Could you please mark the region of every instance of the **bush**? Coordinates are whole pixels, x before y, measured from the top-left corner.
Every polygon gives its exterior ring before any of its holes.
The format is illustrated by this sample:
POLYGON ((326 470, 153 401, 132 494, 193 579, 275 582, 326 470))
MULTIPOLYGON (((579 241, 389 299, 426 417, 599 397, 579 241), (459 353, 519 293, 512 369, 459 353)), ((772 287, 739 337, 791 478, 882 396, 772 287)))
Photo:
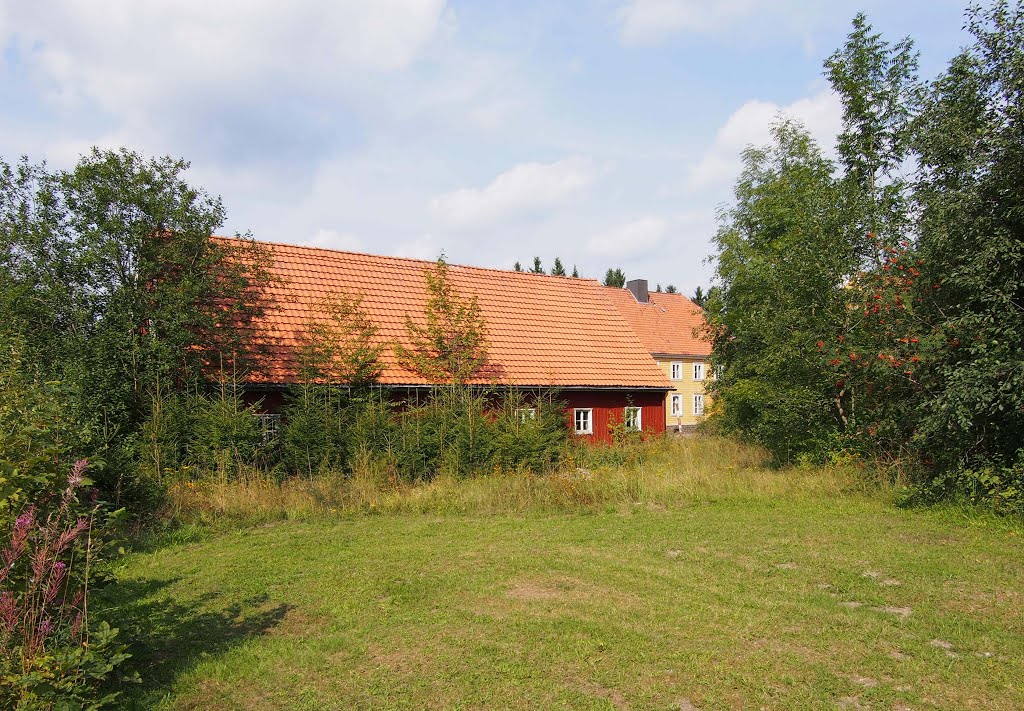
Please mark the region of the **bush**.
POLYGON ((539 473, 551 471, 564 458, 569 438, 569 433, 561 403, 552 397, 528 401, 521 393, 513 392, 504 401, 504 406, 495 423, 495 432, 492 458, 494 467, 503 471, 525 471, 539 473))
POLYGON ((26 507, 10 526, 7 544, 0 555, 4 566, 0 570, 0 704, 5 708, 99 708, 112 702, 118 694, 104 692, 103 687, 118 665, 130 657, 116 641, 117 631, 104 622, 94 623, 88 616, 88 594, 97 585, 96 564, 105 549, 94 523, 100 514, 98 505, 84 506, 78 498, 85 481, 86 461, 77 461, 66 481, 66 487, 48 514, 44 502, 26 507))
POLYGON ((947 499, 974 505, 982 505, 1004 514, 1024 516, 1024 449, 1019 449, 1013 462, 1008 465, 990 461, 978 461, 972 466, 965 466, 935 473, 928 477, 911 492, 909 503, 934 503, 947 499))
POLYGON ((568 433, 560 407, 553 398, 532 400, 520 393, 475 392, 465 387, 445 387, 432 390, 423 403, 402 409, 375 405, 359 418, 354 444, 357 448, 387 454, 402 477, 412 480, 429 480, 440 474, 460 478, 493 471, 526 471, 541 473, 548 471, 564 456, 568 433), (397 410, 389 419, 388 410, 397 410))
POLYGON ((18 342, 8 342, 0 357, 0 478, 0 524, 10 520, 18 510, 52 490, 59 488, 62 477, 60 463, 69 456, 68 451, 74 432, 69 423, 65 421, 58 405, 60 394, 56 384, 39 382, 26 374, 23 367, 18 342))
POLYGON ((305 385, 288 394, 277 444, 279 459, 286 471, 309 476, 322 472, 343 467, 348 457, 348 438, 352 415, 345 395, 339 389, 321 385, 305 385))
POLYGON ((256 465, 263 445, 263 428, 256 414, 255 406, 244 404, 238 390, 233 387, 222 387, 218 393, 212 396, 194 396, 190 405, 191 435, 187 449, 191 461, 224 479, 232 478, 238 474, 242 467, 256 465))

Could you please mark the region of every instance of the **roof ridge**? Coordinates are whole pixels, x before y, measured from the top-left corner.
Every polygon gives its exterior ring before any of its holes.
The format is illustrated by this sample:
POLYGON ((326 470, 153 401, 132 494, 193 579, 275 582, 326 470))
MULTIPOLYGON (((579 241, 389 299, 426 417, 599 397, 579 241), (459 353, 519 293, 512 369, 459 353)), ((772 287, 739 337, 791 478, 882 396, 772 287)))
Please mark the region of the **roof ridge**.
MULTIPOLYGON (((259 244, 282 247, 367 257, 404 262, 412 262, 427 265, 436 264, 436 260, 432 260, 410 257, 403 257, 348 250, 342 250, 325 247, 257 239, 251 237, 252 241, 259 244)), ((526 271, 520 271, 490 267, 484 267, 447 262, 448 266, 487 272, 494 272, 511 275, 518 275, 526 277, 541 277, 601 285, 598 279, 586 277, 577 277, 542 274, 526 271)), ((240 241, 248 238, 232 236, 212 235, 210 238, 227 241, 240 241)))

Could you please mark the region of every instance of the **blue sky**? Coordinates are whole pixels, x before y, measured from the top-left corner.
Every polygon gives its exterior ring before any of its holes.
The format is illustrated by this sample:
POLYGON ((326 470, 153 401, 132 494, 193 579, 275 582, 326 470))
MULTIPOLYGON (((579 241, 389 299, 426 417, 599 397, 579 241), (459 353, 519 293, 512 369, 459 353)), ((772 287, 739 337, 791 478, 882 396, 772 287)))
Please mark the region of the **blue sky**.
POLYGON ((437 0, 345 0, 333 3, 208 0, 0 0, 0 156, 9 161, 25 154, 63 168, 91 146, 129 146, 147 154, 181 156, 193 162, 188 179, 223 197, 229 213, 225 233, 250 230, 259 239, 427 258, 444 251, 452 262, 507 268, 538 255, 548 267, 556 255, 586 276, 599 276, 611 265, 655 283, 674 283, 687 292, 710 279, 709 253, 716 207, 728 201, 743 146, 766 141, 768 126, 781 110, 802 120, 827 149, 839 126, 841 109, 822 78, 822 60, 844 41, 852 15, 861 10, 889 40, 911 35, 920 49, 922 76, 932 77, 965 42, 962 1, 849 2, 642 0, 464 2, 437 0))

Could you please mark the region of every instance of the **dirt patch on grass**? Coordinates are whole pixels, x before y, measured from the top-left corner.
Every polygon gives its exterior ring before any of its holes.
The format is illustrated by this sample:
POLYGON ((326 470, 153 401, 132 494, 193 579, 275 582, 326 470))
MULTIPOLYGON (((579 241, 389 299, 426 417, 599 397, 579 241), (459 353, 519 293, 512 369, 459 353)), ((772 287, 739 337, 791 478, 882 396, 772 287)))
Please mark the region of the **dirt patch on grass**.
POLYGON ((593 603, 604 606, 611 602, 626 606, 635 604, 638 600, 635 594, 572 577, 560 577, 516 580, 509 587, 504 596, 504 600, 522 603, 530 603, 545 602, 557 604, 564 603, 575 605, 593 603))
POLYGON ((432 667, 435 655, 421 645, 411 644, 399 646, 392 646, 379 643, 371 643, 367 649, 367 662, 372 666, 385 669, 398 676, 405 678, 424 673, 427 669, 432 667))
POLYGON ((876 571, 869 570, 862 573, 862 577, 868 578, 885 587, 894 587, 902 585, 901 581, 897 579, 876 571))
POLYGON ((280 623, 270 630, 269 635, 274 637, 301 638, 322 632, 323 620, 301 609, 293 607, 289 609, 282 619, 280 623))
POLYGON ((590 681, 584 684, 583 691, 588 695, 607 700, 615 709, 624 710, 631 708, 625 696, 620 691, 606 687, 598 683, 590 681))
POLYGON ((872 610, 881 613, 893 615, 902 619, 907 619, 912 613, 912 609, 909 607, 893 606, 882 606, 880 607, 873 607, 872 610))
POLYGON ((560 584, 543 583, 532 581, 525 581, 514 584, 506 593, 508 598, 527 601, 550 600, 557 600, 565 598, 572 588, 564 583, 560 584))

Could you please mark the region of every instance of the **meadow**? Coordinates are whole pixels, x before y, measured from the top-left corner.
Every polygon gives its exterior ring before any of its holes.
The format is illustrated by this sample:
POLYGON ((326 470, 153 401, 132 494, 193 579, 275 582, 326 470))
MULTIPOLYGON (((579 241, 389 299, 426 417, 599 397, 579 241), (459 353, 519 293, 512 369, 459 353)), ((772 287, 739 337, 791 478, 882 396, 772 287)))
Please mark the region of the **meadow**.
POLYGON ((116 565, 120 584, 98 602, 136 641, 130 648, 144 684, 125 689, 125 708, 208 709, 480 708, 706 709, 757 708, 1010 709, 1024 707, 1024 563, 1019 522, 954 507, 915 509, 899 506, 900 487, 875 481, 859 466, 768 468, 761 452, 722 438, 702 437, 597 453, 589 466, 543 477, 506 474, 408 485, 367 463, 348 478, 274 481, 263 479, 175 486, 171 497, 179 528, 140 544, 116 565))

